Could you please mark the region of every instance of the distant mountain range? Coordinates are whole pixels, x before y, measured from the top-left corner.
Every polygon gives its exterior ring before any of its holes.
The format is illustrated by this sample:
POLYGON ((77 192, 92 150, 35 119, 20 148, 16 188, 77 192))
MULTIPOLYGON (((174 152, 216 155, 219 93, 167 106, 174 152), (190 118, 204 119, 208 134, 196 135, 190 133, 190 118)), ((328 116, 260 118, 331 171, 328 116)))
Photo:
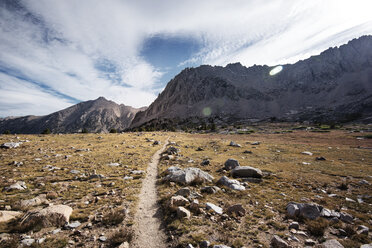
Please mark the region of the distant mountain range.
POLYGON ((96 100, 84 102, 46 116, 31 116, 0 119, 0 133, 9 130, 13 133, 39 133, 49 127, 54 133, 79 132, 84 128, 91 132, 107 132, 111 129, 123 130, 129 128, 148 127, 157 128, 166 127, 169 123, 179 126, 202 122, 225 123, 259 121, 305 121, 325 123, 330 122, 345 122, 359 120, 372 122, 372 36, 363 36, 337 48, 330 48, 319 55, 291 64, 270 67, 266 66, 243 67, 240 63, 230 64, 225 67, 204 65, 194 68, 185 69, 169 82, 164 90, 148 108, 137 109, 109 101, 101 97, 96 100))
POLYGON ((152 104, 145 111, 137 113, 130 127, 137 127, 143 125, 154 125, 166 119, 175 123, 188 123, 187 119, 204 118, 226 121, 252 120, 310 121, 315 122, 349 121, 371 117, 372 113, 372 36, 363 36, 337 48, 330 48, 319 55, 293 64, 282 65, 274 70, 283 70, 274 75, 269 75, 275 67, 261 66, 244 67, 240 63, 230 64, 225 67, 203 65, 199 67, 185 69, 167 84, 166 88, 152 104))
POLYGON ((99 99, 79 103, 63 110, 44 116, 29 116, 14 118, 11 117, 0 119, 0 132, 2 133, 7 130, 11 131, 13 133, 40 133, 48 128, 54 133, 71 133, 82 132, 84 128, 89 132, 109 132, 112 128, 120 131, 128 128, 135 115, 138 111, 145 110, 145 108, 137 109, 121 104, 119 105, 112 101, 107 100, 102 97, 97 98, 99 99))

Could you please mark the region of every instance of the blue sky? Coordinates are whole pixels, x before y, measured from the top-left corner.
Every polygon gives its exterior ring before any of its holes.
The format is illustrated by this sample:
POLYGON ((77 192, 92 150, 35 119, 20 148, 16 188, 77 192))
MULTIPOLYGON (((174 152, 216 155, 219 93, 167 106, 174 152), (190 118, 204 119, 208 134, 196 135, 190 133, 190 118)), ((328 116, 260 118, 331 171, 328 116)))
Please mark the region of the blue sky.
POLYGON ((96 0, 1 0, 0 8, 0 116, 43 115, 68 107, 81 101, 91 100, 103 96, 118 103, 138 107, 149 105, 164 88, 169 81, 185 67, 194 67, 204 64, 224 66, 229 63, 239 62, 246 66, 257 64, 275 65, 294 62, 319 53, 329 47, 344 44, 349 40, 365 34, 372 34, 372 1, 368 0, 264 0, 206 0, 202 1, 192 0, 175 1, 171 0, 150 1, 108 0, 104 1, 96 0))

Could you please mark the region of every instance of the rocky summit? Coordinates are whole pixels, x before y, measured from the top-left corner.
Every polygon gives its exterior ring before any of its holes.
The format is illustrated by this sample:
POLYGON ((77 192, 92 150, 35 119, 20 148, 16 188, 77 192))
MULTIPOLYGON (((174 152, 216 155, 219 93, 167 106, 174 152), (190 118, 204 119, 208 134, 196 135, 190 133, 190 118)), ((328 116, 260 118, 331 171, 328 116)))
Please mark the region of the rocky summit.
POLYGON ((137 127, 145 124, 154 126, 162 120, 169 120, 178 124, 193 121, 189 118, 200 119, 214 119, 214 121, 228 121, 245 120, 249 121, 266 120, 305 121, 321 122, 328 121, 348 121, 364 119, 370 117, 372 112, 372 36, 363 36, 339 47, 329 49, 318 55, 296 63, 277 66, 259 66, 255 65, 247 68, 239 63, 226 65, 227 67, 203 65, 199 67, 185 69, 167 84, 166 88, 152 104, 145 111, 137 113, 132 123, 131 127, 137 127))
POLYGON ((88 132, 109 132, 111 129, 122 130, 126 129, 130 124, 136 113, 145 108, 139 109, 121 104, 117 104, 102 97, 97 98, 99 99, 79 103, 68 108, 45 116, 29 116, 14 118, 9 117, 4 119, 0 119, 0 134, 8 130, 13 133, 26 133, 33 134, 40 133, 47 129, 54 133, 71 133, 82 132, 84 129, 88 132))

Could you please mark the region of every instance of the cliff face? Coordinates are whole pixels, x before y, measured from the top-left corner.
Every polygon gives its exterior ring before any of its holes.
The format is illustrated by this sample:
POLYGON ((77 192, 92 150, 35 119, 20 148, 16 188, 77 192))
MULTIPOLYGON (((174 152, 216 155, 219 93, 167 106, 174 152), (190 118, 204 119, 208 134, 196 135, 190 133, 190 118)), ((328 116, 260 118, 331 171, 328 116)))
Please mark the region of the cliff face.
POLYGON ((0 120, 0 133, 4 132, 5 130, 9 130, 13 133, 40 133, 48 127, 53 133, 68 133, 81 132, 84 127, 90 132, 107 132, 114 128, 118 130, 124 130, 129 126, 136 113, 142 109, 136 109, 122 104, 119 105, 112 101, 109 101, 102 97, 98 98, 99 99, 79 103, 68 108, 45 116, 28 116, 16 118, 7 118, 0 120))
POLYGON ((270 71, 276 67, 261 66, 245 67, 240 64, 230 64, 225 67, 203 65, 196 68, 189 68, 184 70, 168 83, 165 89, 146 111, 137 113, 130 127, 136 127, 155 119, 173 118, 184 119, 192 117, 205 117, 212 116, 236 119, 261 119, 274 118, 292 121, 302 120, 317 121, 346 121, 358 118, 370 117, 372 113, 372 36, 363 36, 337 48, 330 48, 319 55, 293 64, 282 65, 282 71, 271 76, 270 71))

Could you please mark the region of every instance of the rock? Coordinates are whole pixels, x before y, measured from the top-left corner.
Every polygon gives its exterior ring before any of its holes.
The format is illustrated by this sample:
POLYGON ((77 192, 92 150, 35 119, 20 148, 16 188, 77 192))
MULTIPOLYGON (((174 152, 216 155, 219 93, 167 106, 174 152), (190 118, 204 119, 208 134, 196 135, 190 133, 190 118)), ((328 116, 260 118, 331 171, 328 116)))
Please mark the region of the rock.
POLYGON ((335 217, 340 218, 340 213, 336 212, 337 211, 326 209, 328 208, 323 208, 320 214, 321 217, 331 218, 335 217))
POLYGON ((171 155, 177 155, 180 151, 179 149, 172 146, 170 146, 164 153, 164 154, 171 155))
POLYGON ((357 228, 357 233, 359 234, 363 234, 368 235, 369 231, 369 228, 368 227, 363 225, 359 225, 357 228))
POLYGON ((244 177, 262 178, 263 175, 261 170, 253 167, 247 166, 241 166, 234 168, 231 173, 232 176, 235 177, 246 178, 244 177))
POLYGON ((191 190, 187 187, 183 188, 182 188, 176 192, 176 195, 179 195, 185 197, 189 197, 191 193, 191 190))
POLYGON ((203 151, 205 150, 201 147, 199 147, 195 150, 198 151, 203 151))
POLYGON ((60 232, 61 230, 62 229, 58 228, 54 230, 53 229, 52 234, 54 234, 54 235, 60 232))
POLYGON ((30 238, 26 238, 27 239, 23 239, 21 242, 22 245, 25 246, 31 246, 35 241, 35 239, 30 238))
POLYGON ((20 205, 21 208, 25 208, 29 207, 36 206, 43 204, 47 204, 49 203, 47 199, 45 193, 34 198, 26 200, 21 200, 20 205))
POLYGON ((353 216, 345 212, 341 212, 340 215, 340 220, 346 223, 352 223, 354 219, 353 216))
POLYGON ((108 166, 111 166, 115 167, 120 166, 120 163, 109 163, 108 166))
POLYGON ((199 206, 199 201, 196 199, 194 199, 190 204, 189 208, 191 208, 189 209, 195 212, 199 212, 200 204, 199 206))
POLYGON ((305 241, 305 245, 312 246, 313 246, 317 243, 313 240, 311 239, 306 239, 305 241))
POLYGON ((32 211, 28 212, 26 215, 27 217, 22 221, 26 225, 35 225, 35 223, 42 226, 43 227, 50 227, 54 226, 56 227, 63 226, 70 221, 69 220, 69 219, 72 212, 72 208, 66 205, 53 205, 46 208, 40 210, 32 211))
POLYGON ((195 247, 191 244, 189 244, 185 247, 188 248, 193 248, 195 247))
POLYGON ((199 184, 207 182, 211 182, 215 178, 209 174, 197 168, 187 168, 182 170, 180 169, 176 170, 176 169, 169 171, 169 168, 167 171, 168 175, 164 178, 165 181, 169 181, 174 182, 181 184, 188 185, 192 183, 195 184, 199 184))
POLYGON ((122 179, 125 180, 133 180, 134 178, 130 176, 126 176, 122 179))
POLYGON ((141 170, 133 170, 129 173, 136 175, 141 175, 145 173, 145 171, 141 170))
POLYGON ((313 154, 314 153, 307 151, 305 151, 300 154, 302 154, 312 156, 313 154))
POLYGON ((246 150, 242 153, 247 154, 252 154, 252 151, 246 150))
POLYGON ((316 204, 306 203, 294 203, 292 202, 287 205, 287 213, 289 217, 302 217, 307 219, 311 219, 313 220, 319 217, 320 217, 320 215, 322 207, 316 204))
POLYGON ((180 195, 176 195, 178 196, 172 196, 169 203, 169 207, 173 210, 175 211, 178 208, 176 207, 182 206, 186 206, 189 202, 189 200, 184 197, 180 195))
POLYGON ((219 207, 212 203, 207 202, 206 204, 206 208, 207 210, 211 210, 216 213, 222 215, 223 213, 223 209, 219 207))
POLYGON ((241 147, 241 145, 233 141, 231 141, 229 145, 229 146, 236 147, 241 147))
POLYGON ((204 159, 201 163, 202 166, 206 166, 210 164, 210 160, 208 159, 204 159))
POLYGON ((213 248, 231 248, 231 247, 224 245, 220 244, 218 245, 214 245, 213 248))
POLYGON ((0 223, 7 222, 21 216, 23 214, 22 212, 14 211, 0 211, 0 223))
POLYGON ((359 247, 361 248, 372 248, 372 243, 370 244, 364 244, 359 247))
POLYGON ((217 184, 226 186, 234 190, 242 191, 245 190, 245 187, 241 185, 239 181, 232 179, 227 178, 226 176, 223 176, 218 180, 217 184))
POLYGON ((260 145, 260 142, 256 141, 254 142, 252 142, 251 145, 260 145))
POLYGON ((240 216, 244 216, 246 213, 246 211, 241 204, 238 204, 230 206, 227 210, 227 214, 230 216, 231 215, 240 216))
POLYGON ((182 219, 183 218, 189 219, 191 216, 190 210, 189 212, 186 208, 182 207, 178 207, 177 210, 177 217, 182 219))
POLYGON ((107 240, 107 237, 103 235, 99 237, 99 241, 104 242, 108 241, 107 240))
POLYGON ((370 185, 370 183, 366 180, 362 179, 364 180, 360 180, 358 183, 362 185, 370 185))
POLYGON ((16 148, 20 146, 22 144, 18 142, 6 142, 8 143, 3 143, 0 147, 1 148, 7 149, 16 148))
POLYGON ((160 141, 155 141, 154 140, 153 145, 160 145, 160 141))
POLYGON ((315 160, 320 161, 324 161, 327 160, 323 157, 316 157, 315 160))
POLYGON ((297 222, 291 222, 289 226, 289 229, 292 229, 299 230, 299 223, 297 222))
POLYGON ((289 246, 286 241, 285 241, 278 236, 276 235, 275 234, 271 240, 271 246, 274 248, 285 248, 289 247, 289 246))
POLYGON ((79 174, 81 172, 77 170, 71 170, 70 173, 73 174, 79 174))
POLYGON ((130 247, 128 242, 124 242, 117 248, 129 248, 130 247))
POLYGON ((213 194, 216 193, 221 190, 219 187, 215 186, 205 186, 207 187, 203 187, 201 190, 202 194, 203 193, 213 194))
POLYGON ((17 182, 9 186, 4 188, 4 191, 22 190, 23 190, 27 189, 27 187, 25 183, 26 182, 20 181, 17 182))
POLYGON ((205 240, 201 242, 199 246, 201 248, 208 248, 210 246, 210 242, 206 240, 205 240))
POLYGON ((322 248, 344 248, 344 246, 339 243, 336 239, 331 239, 333 240, 328 240, 320 245, 319 247, 322 248))
POLYGON ((82 224, 78 221, 74 221, 74 222, 69 223, 66 225, 65 226, 66 229, 74 229, 80 226, 82 224))
POLYGON ((100 174, 93 174, 89 176, 90 181, 92 179, 103 179, 106 177, 104 175, 100 174))
POLYGON ((237 160, 233 159, 229 159, 225 162, 224 167, 225 165, 224 169, 229 171, 230 170, 240 166, 239 162, 237 160))
POLYGON ((262 178, 246 177, 248 178, 245 178, 241 179, 245 182, 256 183, 261 183, 263 181, 262 178))

